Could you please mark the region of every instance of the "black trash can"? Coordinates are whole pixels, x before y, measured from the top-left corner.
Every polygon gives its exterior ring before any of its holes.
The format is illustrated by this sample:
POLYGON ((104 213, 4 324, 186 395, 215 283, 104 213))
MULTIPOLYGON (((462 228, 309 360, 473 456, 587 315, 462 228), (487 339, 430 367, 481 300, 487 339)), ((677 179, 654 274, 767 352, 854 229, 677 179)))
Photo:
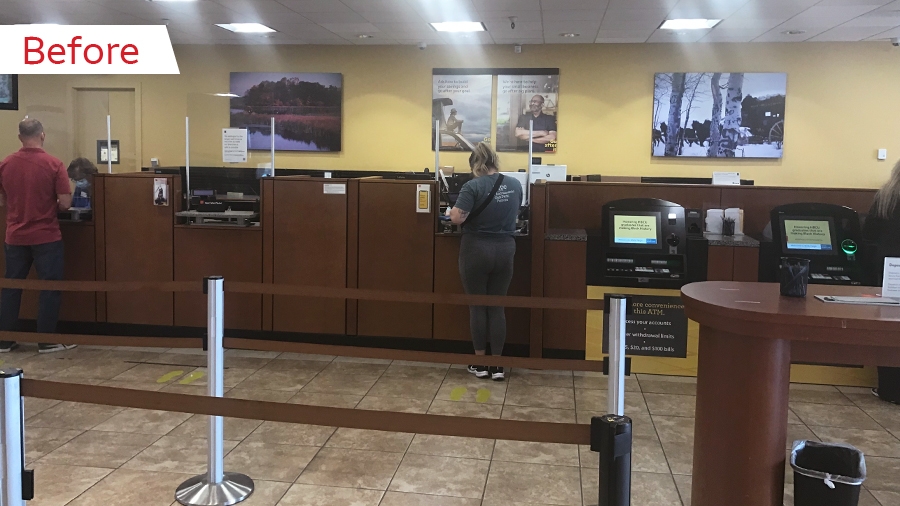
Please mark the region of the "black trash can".
POLYGON ((794 442, 791 458, 791 466, 794 471, 794 506, 857 506, 859 499, 861 485, 866 477, 866 467, 863 453, 851 445, 801 440, 794 442))

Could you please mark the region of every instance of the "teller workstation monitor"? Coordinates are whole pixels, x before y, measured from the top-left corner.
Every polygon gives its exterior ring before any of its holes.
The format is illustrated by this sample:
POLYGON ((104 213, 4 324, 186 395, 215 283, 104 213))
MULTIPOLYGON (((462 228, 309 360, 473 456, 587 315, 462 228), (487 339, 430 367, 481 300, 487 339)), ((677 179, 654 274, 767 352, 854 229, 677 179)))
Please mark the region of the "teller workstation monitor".
POLYGON ((588 231, 587 259, 587 284, 601 286, 623 286, 657 288, 678 288, 687 282, 705 279, 705 271, 699 273, 698 268, 706 263, 706 241, 699 237, 689 236, 685 223, 685 209, 678 204, 658 199, 623 199, 603 205, 602 228, 588 231))
POLYGON ((770 212, 770 224, 771 238, 765 236, 760 248, 759 281, 777 282, 781 257, 801 258, 810 260, 809 282, 817 284, 862 284, 862 263, 859 259, 861 239, 860 219, 856 211, 847 207, 820 203, 801 203, 778 206, 770 212))

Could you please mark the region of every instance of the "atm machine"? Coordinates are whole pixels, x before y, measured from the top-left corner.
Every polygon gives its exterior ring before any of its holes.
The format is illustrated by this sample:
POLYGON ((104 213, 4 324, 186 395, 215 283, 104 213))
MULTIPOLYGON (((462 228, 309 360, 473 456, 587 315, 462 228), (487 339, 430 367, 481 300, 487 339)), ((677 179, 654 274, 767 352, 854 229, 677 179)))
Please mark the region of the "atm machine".
POLYGON ((658 199, 639 198, 618 200, 607 203, 602 209, 602 229, 588 231, 587 256, 587 284, 599 286, 620 286, 671 289, 677 289, 687 283, 706 280, 707 241, 702 237, 702 233, 689 235, 685 219, 685 209, 678 204, 658 199))
POLYGON ((810 260, 809 283, 835 285, 861 285, 864 278, 864 266, 860 258, 861 232, 860 219, 857 212, 848 207, 821 203, 797 203, 775 207, 770 214, 771 241, 766 236, 760 245, 759 282, 777 282, 781 257, 796 257, 810 260))

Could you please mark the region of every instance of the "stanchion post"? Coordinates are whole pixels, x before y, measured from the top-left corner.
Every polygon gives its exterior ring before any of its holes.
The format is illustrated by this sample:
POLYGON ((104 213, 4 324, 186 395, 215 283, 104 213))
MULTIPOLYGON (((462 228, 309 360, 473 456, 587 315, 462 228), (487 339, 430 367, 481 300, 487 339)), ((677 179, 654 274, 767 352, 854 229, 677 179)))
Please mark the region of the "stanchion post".
POLYGON ((0 458, 2 469, 0 476, 0 506, 24 506, 26 500, 32 499, 34 494, 33 471, 26 471, 24 459, 24 404, 21 396, 20 383, 22 376, 22 370, 15 368, 0 369, 0 379, 2 383, 0 390, 0 397, 2 401, 2 411, 0 411, 0 444, 2 444, 2 454, 0 458))
MULTIPOLYGON (((254 482, 247 476, 239 473, 225 472, 223 462, 223 418, 219 416, 209 416, 208 469, 206 474, 196 476, 182 483, 176 491, 176 500, 186 506, 229 506, 243 501, 254 492, 254 482)), ((224 318, 224 280, 220 275, 204 279, 204 292, 208 297, 207 343, 208 361, 208 392, 211 397, 223 397, 224 357, 223 340, 224 318)))
POLYGON ((608 349, 609 359, 608 382, 608 413, 620 416, 624 416, 624 381, 626 360, 625 356, 626 334, 626 311, 628 299, 623 295, 610 294, 607 299, 608 309, 608 349))
POLYGON ((598 506, 630 506, 631 464, 632 440, 632 420, 626 416, 607 415, 598 417, 593 417, 591 421, 591 450, 599 453, 599 491, 598 506))

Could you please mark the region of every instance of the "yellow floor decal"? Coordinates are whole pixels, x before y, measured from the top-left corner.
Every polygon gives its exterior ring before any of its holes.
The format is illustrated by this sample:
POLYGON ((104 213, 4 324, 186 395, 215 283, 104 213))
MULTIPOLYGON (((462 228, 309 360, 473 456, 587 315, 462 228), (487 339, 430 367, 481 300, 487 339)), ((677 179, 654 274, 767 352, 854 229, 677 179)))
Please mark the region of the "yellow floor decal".
POLYGON ((486 403, 490 399, 491 395, 490 390, 482 388, 477 391, 476 396, 476 403, 486 403))
POLYGON ((157 379, 156 383, 165 383, 170 381, 184 373, 184 371, 176 370, 178 371, 172 371, 164 375, 157 379))
POLYGON ((186 377, 179 381, 179 384, 187 385, 203 377, 204 377, 205 373, 201 371, 194 371, 186 376, 186 377))
POLYGON ((452 390, 450 394, 450 400, 454 401, 458 401, 462 399, 462 397, 467 393, 467 388, 463 387, 457 387, 452 390))

